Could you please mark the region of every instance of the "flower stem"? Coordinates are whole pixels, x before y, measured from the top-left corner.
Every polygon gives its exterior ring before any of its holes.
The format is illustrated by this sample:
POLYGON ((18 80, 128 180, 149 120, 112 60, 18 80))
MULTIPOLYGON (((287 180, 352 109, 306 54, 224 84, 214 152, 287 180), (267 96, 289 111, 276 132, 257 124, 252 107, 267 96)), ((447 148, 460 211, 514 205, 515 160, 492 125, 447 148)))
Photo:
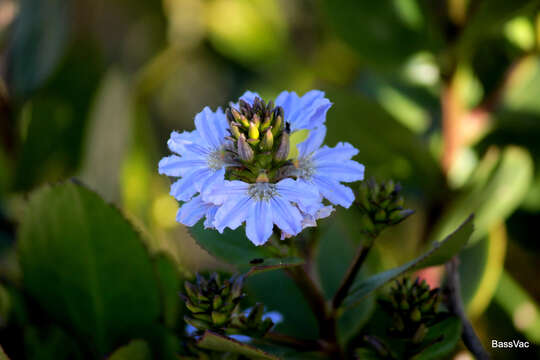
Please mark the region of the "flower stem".
POLYGON ((368 244, 362 245, 358 248, 357 252, 353 261, 349 267, 345 276, 342 281, 340 286, 335 294, 333 298, 332 305, 334 311, 339 308, 342 303, 346 297, 352 285, 357 274, 361 268, 366 259, 368 254, 372 247, 374 238, 373 236, 369 241, 368 244))
POLYGON ((273 342, 279 344, 294 348, 300 351, 319 351, 323 349, 319 341, 311 340, 301 339, 284 334, 279 333, 275 332, 268 332, 264 337, 265 339, 273 342))
POLYGON ((461 297, 460 282, 458 268, 458 259, 455 257, 446 264, 447 278, 447 288, 449 295, 449 307, 450 311, 460 318, 462 322, 462 338, 463 342, 468 349, 474 356, 476 359, 485 360, 490 359, 489 355, 483 347, 470 322, 466 316, 461 297))

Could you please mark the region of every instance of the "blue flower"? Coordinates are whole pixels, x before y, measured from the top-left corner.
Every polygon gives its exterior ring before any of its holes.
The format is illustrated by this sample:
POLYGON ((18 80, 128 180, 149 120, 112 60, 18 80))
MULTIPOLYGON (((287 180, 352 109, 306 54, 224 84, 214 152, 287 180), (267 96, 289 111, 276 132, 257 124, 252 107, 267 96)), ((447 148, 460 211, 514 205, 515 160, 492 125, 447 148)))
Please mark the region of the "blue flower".
MULTIPOLYGON (((275 101, 275 106, 281 106, 284 110, 284 121, 289 123, 291 132, 303 129, 313 129, 324 124, 326 117, 326 113, 332 104, 325 96, 324 92, 317 90, 311 90, 300 97, 294 92, 282 91, 277 97, 275 101)), ((254 98, 260 97, 256 92, 247 91, 239 98, 253 105, 254 98)))
POLYGON ((299 156, 294 162, 296 170, 295 174, 302 182, 317 189, 321 195, 333 204, 342 206, 348 209, 354 200, 354 193, 350 188, 341 184, 341 182, 351 182, 363 180, 364 176, 364 165, 350 159, 359 152, 350 143, 339 143, 333 148, 326 146, 321 147, 326 133, 326 128, 323 124, 316 129, 311 131, 307 139, 298 145, 299 156))
POLYGON ((292 179, 284 179, 275 184, 264 182, 259 182, 251 184, 241 181, 226 181, 216 186, 204 194, 206 201, 221 205, 215 214, 214 226, 220 233, 227 227, 235 229, 245 222, 246 226, 246 237, 256 245, 263 245, 272 234, 274 224, 286 234, 297 235, 303 228, 302 223, 303 217, 300 211, 308 211, 319 203, 321 199, 317 191, 308 185, 292 179))

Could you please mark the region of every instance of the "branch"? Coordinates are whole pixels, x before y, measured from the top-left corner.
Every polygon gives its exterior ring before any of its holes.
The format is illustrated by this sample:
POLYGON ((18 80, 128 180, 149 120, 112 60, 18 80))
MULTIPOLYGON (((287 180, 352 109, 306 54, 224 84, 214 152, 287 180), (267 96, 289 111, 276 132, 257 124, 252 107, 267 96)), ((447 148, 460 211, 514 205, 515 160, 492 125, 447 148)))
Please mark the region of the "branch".
POLYGON ((369 244, 360 246, 357 252, 353 261, 348 269, 346 274, 342 281, 341 285, 335 294, 332 302, 334 310, 338 308, 342 303, 346 297, 353 283, 356 276, 363 264, 373 244, 373 239, 370 239, 369 244))
POLYGON ((323 348, 319 342, 315 340, 309 340, 296 338, 291 336, 275 332, 268 332, 263 338, 278 344, 294 348, 301 351, 319 351, 323 349, 323 348))
POLYGON ((465 313, 461 297, 460 280, 458 270, 458 261, 457 257, 455 257, 445 265, 447 273, 447 285, 446 285, 449 295, 449 310, 461 319, 463 328, 462 329, 462 339, 465 345, 475 358, 481 360, 486 360, 491 358, 482 345, 465 313))

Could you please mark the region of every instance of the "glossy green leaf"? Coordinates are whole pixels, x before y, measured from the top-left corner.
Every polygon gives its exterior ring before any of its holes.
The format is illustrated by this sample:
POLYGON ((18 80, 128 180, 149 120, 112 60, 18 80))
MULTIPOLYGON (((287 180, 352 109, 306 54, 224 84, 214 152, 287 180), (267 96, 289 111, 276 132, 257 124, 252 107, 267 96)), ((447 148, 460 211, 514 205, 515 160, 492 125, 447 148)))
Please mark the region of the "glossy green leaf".
POLYGON ((255 347, 232 339, 225 336, 214 333, 210 331, 206 331, 200 340, 198 340, 197 345, 202 348, 205 349, 222 352, 230 352, 246 356, 251 359, 270 360, 275 360, 279 358, 255 347))
POLYGON ((532 179, 533 165, 531 157, 525 149, 511 146, 504 149, 496 166, 492 171, 485 171, 481 166, 471 180, 471 185, 464 190, 462 195, 457 198, 443 215, 436 226, 431 238, 436 239, 446 235, 466 218, 471 212, 475 213, 475 224, 476 230, 471 239, 470 244, 473 244, 487 234, 488 230, 494 225, 503 221, 517 208, 525 196, 532 179))
POLYGON ((247 239, 243 227, 233 231, 229 229, 225 229, 222 235, 215 230, 205 229, 201 221, 194 226, 190 228, 190 234, 200 246, 214 256, 227 262, 239 266, 242 270, 251 266, 250 262, 255 259, 264 259, 273 257, 273 255, 268 249, 263 246, 256 246, 247 239))
POLYGON ((431 249, 422 255, 407 263, 396 268, 377 274, 366 279, 355 282, 349 295, 344 302, 344 307, 352 306, 358 304, 368 295, 386 283, 407 272, 431 266, 444 264, 454 256, 458 254, 467 243, 473 231, 473 218, 471 215, 460 227, 442 241, 434 243, 431 249))
POLYGON ((251 276, 257 274, 268 271, 276 270, 298 266, 299 266, 304 264, 304 260, 300 258, 274 258, 272 259, 255 259, 251 261, 252 264, 256 262, 259 265, 252 266, 250 270, 247 272, 247 276, 251 276))
POLYGON ((429 328, 428 332, 424 340, 424 343, 429 343, 441 337, 442 337, 442 340, 435 343, 424 350, 421 353, 414 357, 415 360, 434 360, 441 359, 453 352, 461 337, 461 322, 459 318, 455 317, 450 317, 440 322, 429 328))
POLYGON ((152 359, 151 353, 149 348, 146 342, 142 340, 133 340, 128 344, 116 350, 108 359, 111 360, 148 360, 152 359))
POLYGON ((69 325, 73 335, 79 336, 96 352, 96 356, 101 356, 112 350, 127 337, 137 337, 159 318, 160 312, 159 290, 151 259, 138 233, 119 211, 106 203, 97 195, 83 186, 68 182, 57 186, 41 188, 32 194, 19 232, 18 249, 25 289, 53 319, 69 325))

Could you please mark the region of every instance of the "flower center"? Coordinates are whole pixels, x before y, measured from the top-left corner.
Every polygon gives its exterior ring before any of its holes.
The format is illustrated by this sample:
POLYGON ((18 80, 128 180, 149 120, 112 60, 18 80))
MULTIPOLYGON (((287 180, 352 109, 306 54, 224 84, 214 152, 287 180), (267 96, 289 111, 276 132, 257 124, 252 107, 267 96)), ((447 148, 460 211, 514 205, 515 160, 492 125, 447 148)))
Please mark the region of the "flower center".
POLYGON ((305 158, 301 158, 294 161, 293 163, 296 169, 295 174, 298 177, 309 181, 315 172, 315 167, 311 157, 307 157, 305 158))
POLYGON ((288 175, 284 175, 284 168, 292 165, 288 159, 289 151, 289 126, 284 121, 284 111, 282 107, 275 107, 271 100, 268 104, 256 96, 252 104, 242 100, 237 105, 233 104, 227 109, 226 114, 229 125, 228 130, 230 134, 227 138, 230 142, 230 146, 225 152, 235 165, 228 167, 225 177, 229 180, 241 180, 248 183, 256 183, 258 175, 262 173, 266 174, 270 183, 276 183, 288 175))
POLYGON ((254 183, 249 186, 248 191, 249 196, 257 200, 268 200, 272 198, 277 195, 276 185, 270 183, 260 182, 258 183, 254 183))
POLYGON ((215 151, 210 153, 207 158, 207 163, 210 168, 214 170, 217 170, 221 168, 225 163, 225 155, 223 150, 217 150, 215 151))

